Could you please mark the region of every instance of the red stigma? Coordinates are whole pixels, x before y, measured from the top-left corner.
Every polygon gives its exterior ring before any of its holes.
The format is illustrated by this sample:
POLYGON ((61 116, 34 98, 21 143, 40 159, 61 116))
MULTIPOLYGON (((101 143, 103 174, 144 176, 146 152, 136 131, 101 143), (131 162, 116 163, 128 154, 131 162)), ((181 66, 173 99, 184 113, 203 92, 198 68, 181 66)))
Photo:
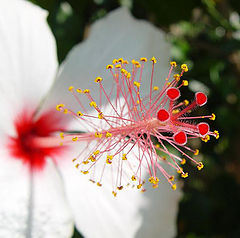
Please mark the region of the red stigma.
POLYGON ((204 93, 200 92, 197 92, 195 95, 196 102, 198 106, 202 106, 206 104, 207 102, 207 97, 204 93))
POLYGON ((168 99, 174 100, 178 99, 180 97, 180 93, 179 89, 172 87, 173 88, 169 88, 167 91, 167 96, 170 98, 168 99))
POLYGON ((176 133, 175 133, 173 137, 174 141, 180 145, 182 145, 186 144, 187 140, 187 137, 185 133, 186 132, 180 131, 176 133))
POLYGON ((200 123, 197 125, 199 132, 202 136, 205 136, 209 131, 209 125, 207 123, 201 122, 203 123, 200 123))
POLYGON ((158 121, 159 120, 163 122, 168 120, 170 116, 167 110, 163 109, 160 109, 157 114, 158 121))
POLYGON ((41 148, 31 142, 34 137, 47 137, 52 135, 53 133, 63 129, 62 125, 64 121, 53 111, 49 111, 43 114, 36 120, 34 118, 34 114, 32 109, 31 113, 29 110, 23 110, 16 118, 14 122, 16 133, 16 137, 9 137, 9 141, 8 146, 10 153, 14 158, 22 160, 24 164, 30 165, 33 168, 39 170, 43 169, 46 161, 46 157, 61 154, 59 153, 63 151, 63 147, 55 147, 41 148))

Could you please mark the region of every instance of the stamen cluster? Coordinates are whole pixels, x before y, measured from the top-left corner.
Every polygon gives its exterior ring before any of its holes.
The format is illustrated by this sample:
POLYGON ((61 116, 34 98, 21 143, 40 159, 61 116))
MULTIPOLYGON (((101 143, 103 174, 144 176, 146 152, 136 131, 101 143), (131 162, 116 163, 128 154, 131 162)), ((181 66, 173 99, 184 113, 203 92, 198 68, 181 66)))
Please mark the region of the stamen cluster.
POLYGON ((210 136, 219 137, 219 133, 216 131, 211 132, 209 126, 206 122, 195 122, 196 120, 203 119, 215 120, 215 114, 204 116, 193 117, 188 114, 197 107, 201 107, 207 103, 207 96, 201 92, 197 92, 194 99, 190 102, 185 99, 181 101, 181 88, 188 85, 188 80, 182 80, 183 73, 189 71, 186 64, 181 64, 181 72, 178 74, 173 74, 173 70, 177 66, 176 62, 170 62, 171 66, 167 77, 161 91, 157 85, 153 85, 154 69, 157 62, 156 58, 152 56, 151 63, 152 70, 149 79, 150 90, 146 95, 142 95, 141 85, 143 78, 142 76, 144 68, 147 63, 147 59, 143 57, 140 61, 132 60, 132 65, 127 61, 123 59, 114 59, 112 63, 106 67, 113 81, 113 87, 108 92, 104 86, 104 79, 100 77, 96 77, 95 81, 99 86, 99 99, 94 99, 89 89, 75 89, 71 86, 69 90, 73 95, 79 104, 80 111, 76 112, 62 104, 57 105, 56 109, 65 113, 70 113, 88 128, 91 128, 88 132, 76 134, 61 134, 62 139, 68 141, 81 142, 86 141, 86 147, 73 161, 76 167, 84 174, 92 173, 90 180, 100 186, 102 186, 102 181, 105 169, 111 169, 112 173, 113 195, 116 196, 116 190, 122 190, 124 185, 129 183, 131 180, 136 183, 136 187, 144 191, 143 185, 145 182, 143 174, 145 170, 149 175, 149 182, 152 183, 153 188, 157 188, 160 179, 159 174, 163 175, 170 184, 174 191, 176 188, 173 175, 168 173, 163 167, 164 162, 179 173, 183 179, 188 177, 188 173, 183 170, 182 166, 188 160, 195 164, 198 170, 203 169, 203 163, 194 157, 198 155, 199 149, 192 149, 187 142, 192 139, 199 138, 206 142, 210 139, 210 136), (93 109, 91 114, 87 111, 86 106, 81 103, 81 96, 87 97, 89 101, 89 106, 93 109), (98 178, 95 173, 97 164, 101 165, 101 172, 98 178), (84 154, 85 150, 92 148, 91 154, 87 155, 84 154), (107 109, 102 102, 104 98, 107 102, 107 109))

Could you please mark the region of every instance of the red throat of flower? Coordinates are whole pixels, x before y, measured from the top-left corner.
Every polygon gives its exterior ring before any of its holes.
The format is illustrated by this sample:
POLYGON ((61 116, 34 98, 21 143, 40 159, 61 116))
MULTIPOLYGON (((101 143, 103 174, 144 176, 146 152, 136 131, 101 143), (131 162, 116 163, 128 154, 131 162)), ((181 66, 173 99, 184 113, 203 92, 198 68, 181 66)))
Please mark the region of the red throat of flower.
POLYGON ((65 150, 62 150, 66 147, 60 147, 59 144, 54 146, 38 146, 38 144, 34 143, 34 138, 44 138, 51 137, 56 132, 64 129, 64 122, 60 116, 56 114, 56 112, 51 110, 43 114, 36 120, 34 118, 34 110, 25 109, 20 113, 16 116, 14 123, 16 132, 16 137, 9 137, 8 146, 11 156, 17 159, 22 160, 24 164, 30 167, 35 170, 39 170, 43 169, 46 162, 46 157, 54 157, 61 154, 65 150))

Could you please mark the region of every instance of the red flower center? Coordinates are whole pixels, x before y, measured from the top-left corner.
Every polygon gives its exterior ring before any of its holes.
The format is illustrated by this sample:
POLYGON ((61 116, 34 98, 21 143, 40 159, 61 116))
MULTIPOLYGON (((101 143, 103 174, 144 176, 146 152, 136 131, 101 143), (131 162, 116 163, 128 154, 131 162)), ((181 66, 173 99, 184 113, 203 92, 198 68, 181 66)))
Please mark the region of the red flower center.
POLYGON ((26 165, 31 166, 35 169, 40 169, 40 170, 44 167, 47 157, 50 156, 50 157, 58 155, 63 151, 63 147, 58 146, 54 147, 45 147, 47 148, 40 147, 33 143, 32 139, 36 137, 47 137, 51 136, 56 132, 63 130, 63 121, 55 111, 49 111, 43 114, 37 119, 35 121, 33 110, 31 112, 28 110, 24 110, 19 114, 18 114, 14 122, 16 133, 16 137, 9 137, 9 141, 8 146, 10 153, 14 158, 22 160, 26 165))

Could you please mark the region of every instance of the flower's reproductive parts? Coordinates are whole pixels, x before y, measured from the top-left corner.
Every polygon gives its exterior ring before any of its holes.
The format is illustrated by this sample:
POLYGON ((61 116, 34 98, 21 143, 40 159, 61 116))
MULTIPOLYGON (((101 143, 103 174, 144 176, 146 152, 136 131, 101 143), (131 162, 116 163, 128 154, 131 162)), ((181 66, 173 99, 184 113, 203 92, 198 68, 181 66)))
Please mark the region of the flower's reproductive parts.
POLYGON ((187 65, 182 63, 180 74, 173 74, 177 62, 170 62, 170 69, 162 88, 154 84, 154 71, 157 61, 155 57, 151 58, 150 62, 144 57, 137 61, 132 59, 131 64, 122 58, 113 60, 112 64, 106 66, 110 77, 114 81, 111 90, 104 89, 104 78, 96 77, 95 81, 99 88, 99 98, 94 98, 91 89, 81 89, 70 86, 69 90, 79 104, 79 111, 75 112, 63 104, 57 105, 56 109, 64 113, 69 113, 76 118, 90 130, 85 133, 61 134, 62 141, 68 143, 72 141, 81 143, 86 140, 86 146, 82 151, 73 161, 76 167, 84 174, 91 173, 91 181, 96 182, 97 186, 102 186, 102 181, 105 170, 110 169, 112 173, 113 195, 117 196, 116 191, 121 189, 132 180, 138 189, 144 191, 143 184, 145 183, 143 170, 149 174, 149 182, 157 189, 160 178, 159 174, 163 175, 170 184, 173 190, 175 190, 174 176, 164 169, 164 164, 168 165, 179 173, 183 179, 188 177, 188 173, 183 170, 182 166, 188 160, 195 164, 198 170, 203 169, 203 163, 196 157, 200 150, 191 148, 188 141, 197 138, 201 139, 206 142, 210 139, 210 136, 219 137, 218 131, 210 131, 209 124, 198 120, 215 120, 215 114, 200 116, 190 116, 191 111, 197 107, 201 107, 207 103, 207 96, 201 92, 197 92, 194 99, 190 102, 181 96, 181 88, 188 85, 188 80, 182 79, 183 74, 188 71, 187 65), (149 90, 146 95, 142 95, 141 86, 146 78, 142 78, 144 67, 149 67, 149 63, 152 70, 148 78, 149 90), (83 105, 80 97, 87 97, 90 105, 83 105), (84 152, 90 148, 91 152, 87 156, 84 152), (101 170, 99 176, 96 175, 96 170, 101 170), (103 104, 103 98, 107 103, 103 104), (86 108, 90 106, 91 110, 86 108))

